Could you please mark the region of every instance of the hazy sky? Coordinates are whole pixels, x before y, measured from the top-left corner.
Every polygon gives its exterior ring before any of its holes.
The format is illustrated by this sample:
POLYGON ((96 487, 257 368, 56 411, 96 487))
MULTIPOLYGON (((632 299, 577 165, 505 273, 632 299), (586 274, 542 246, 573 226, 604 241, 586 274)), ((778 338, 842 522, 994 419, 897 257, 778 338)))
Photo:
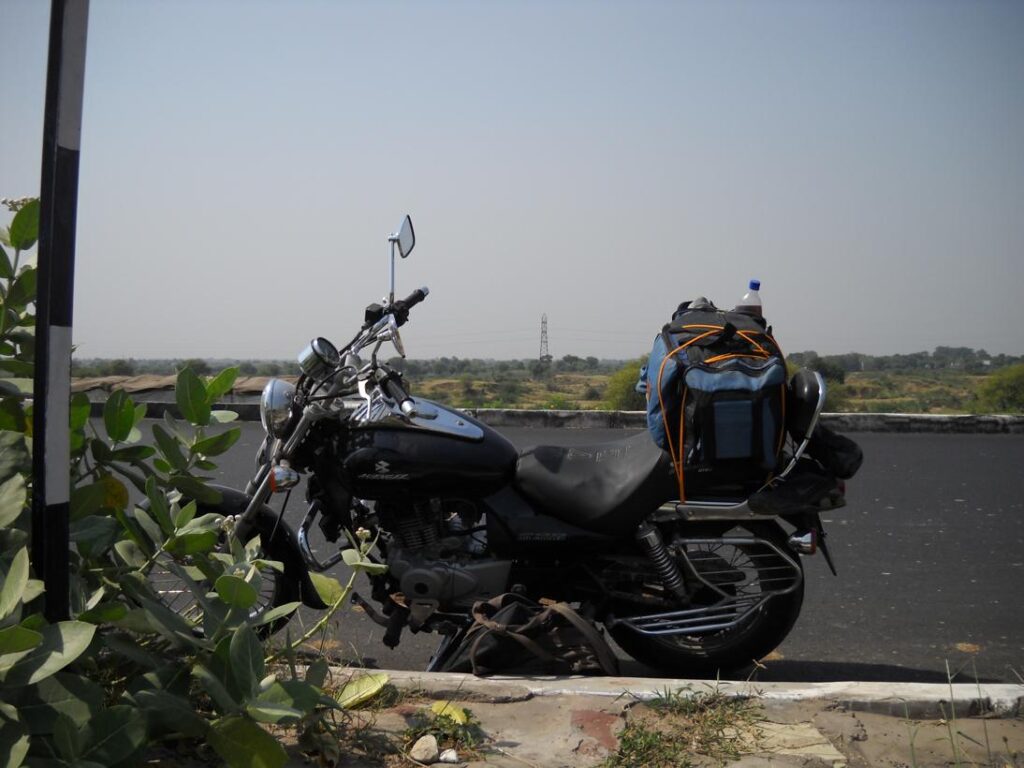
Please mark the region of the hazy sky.
MULTIPOLYGON (((547 312, 552 355, 639 356, 679 301, 702 294, 731 307, 754 276, 783 349, 891 353, 960 345, 1024 354, 1024 3, 1018 2, 373 2, 233 2, 92 0, 85 84, 74 339, 81 356, 292 357, 316 334, 347 342, 361 319, 363 306, 387 292, 387 235, 409 211, 419 239, 413 256, 398 265, 398 293, 426 284, 432 293, 403 332, 410 357, 530 357, 538 355, 540 315, 547 312)), ((0 0, 0 197, 37 193, 49 2, 0 0)))

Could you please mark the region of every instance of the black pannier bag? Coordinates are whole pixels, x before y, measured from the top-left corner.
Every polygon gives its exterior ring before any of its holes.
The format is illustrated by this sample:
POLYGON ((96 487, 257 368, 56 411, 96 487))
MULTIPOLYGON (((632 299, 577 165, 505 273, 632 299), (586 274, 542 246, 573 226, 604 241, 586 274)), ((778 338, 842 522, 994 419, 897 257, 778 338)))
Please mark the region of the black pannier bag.
POLYGON ((648 427, 654 441, 671 454, 678 480, 680 501, 689 498, 745 496, 765 484, 778 469, 785 433, 786 368, 783 355, 762 318, 739 312, 721 311, 705 299, 682 305, 656 339, 639 388, 646 390, 648 427))
POLYGON ((567 674, 618 675, 618 660, 598 629, 565 603, 541 604, 516 593, 505 593, 489 600, 475 603, 473 607, 474 624, 468 629, 462 641, 439 670, 449 672, 470 672, 479 676, 495 674, 567 674))

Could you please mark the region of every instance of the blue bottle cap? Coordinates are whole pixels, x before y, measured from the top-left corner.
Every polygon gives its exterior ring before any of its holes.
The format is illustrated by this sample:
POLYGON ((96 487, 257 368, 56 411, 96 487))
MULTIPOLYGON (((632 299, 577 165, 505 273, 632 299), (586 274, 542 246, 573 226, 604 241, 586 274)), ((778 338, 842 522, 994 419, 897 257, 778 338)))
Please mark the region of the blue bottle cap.
POLYGON ((760 281, 751 279, 749 283, 749 289, 752 290, 758 291, 760 287, 760 281))

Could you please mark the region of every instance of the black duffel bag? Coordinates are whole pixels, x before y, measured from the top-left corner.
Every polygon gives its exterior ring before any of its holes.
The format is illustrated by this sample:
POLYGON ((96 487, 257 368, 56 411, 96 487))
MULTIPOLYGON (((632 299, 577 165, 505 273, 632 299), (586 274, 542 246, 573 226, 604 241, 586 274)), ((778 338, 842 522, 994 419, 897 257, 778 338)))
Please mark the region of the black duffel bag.
POLYGON ((494 674, 557 674, 618 675, 618 660, 598 629, 565 603, 540 604, 518 594, 506 593, 487 601, 477 602, 473 607, 474 622, 457 648, 443 665, 440 671, 453 672, 471 672, 479 677, 494 674))

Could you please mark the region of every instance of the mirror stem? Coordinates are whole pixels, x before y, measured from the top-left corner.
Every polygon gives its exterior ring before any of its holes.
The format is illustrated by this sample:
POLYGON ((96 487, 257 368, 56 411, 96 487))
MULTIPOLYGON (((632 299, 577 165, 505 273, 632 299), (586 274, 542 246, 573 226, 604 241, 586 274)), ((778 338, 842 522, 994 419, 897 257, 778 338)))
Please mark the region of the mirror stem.
POLYGON ((395 280, 395 252, 396 238, 394 236, 389 237, 390 249, 390 281, 389 306, 394 304, 395 280))

